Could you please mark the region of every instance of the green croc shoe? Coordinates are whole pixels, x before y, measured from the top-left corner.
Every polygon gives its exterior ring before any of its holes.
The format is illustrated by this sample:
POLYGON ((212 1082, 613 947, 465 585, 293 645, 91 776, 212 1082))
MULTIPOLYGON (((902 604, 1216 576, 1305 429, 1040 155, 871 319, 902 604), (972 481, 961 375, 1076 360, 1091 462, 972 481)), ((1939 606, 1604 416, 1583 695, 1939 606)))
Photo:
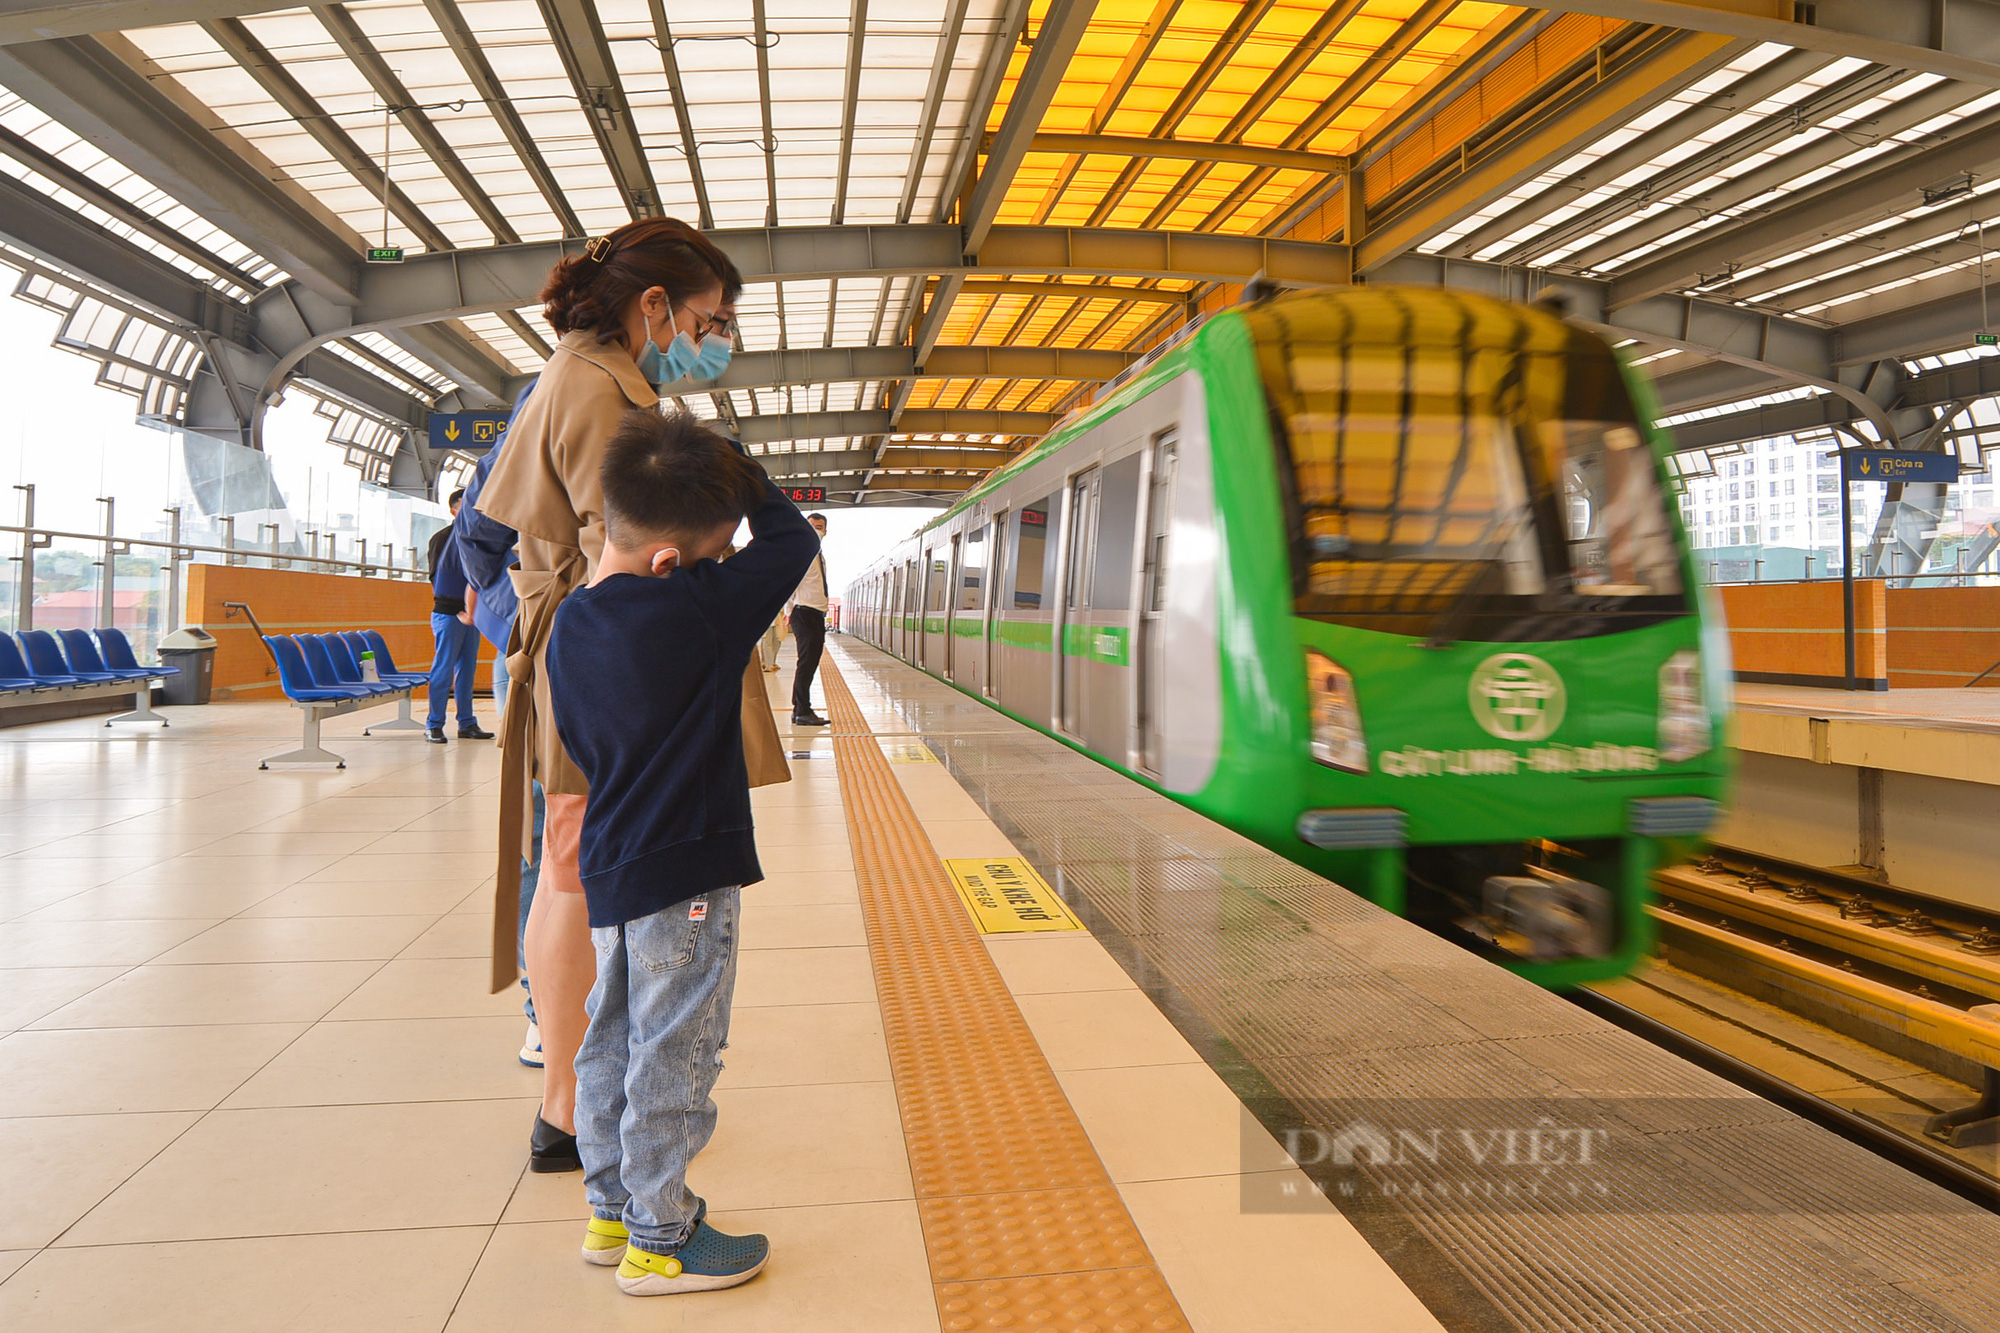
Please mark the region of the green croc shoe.
POLYGON ((620 1221, 594 1218, 588 1223, 581 1252, 583 1259, 593 1265, 610 1266, 619 1264, 626 1254, 628 1234, 627 1229, 620 1221))
POLYGON ((653 1296, 722 1289, 748 1282, 766 1265, 770 1249, 768 1239, 760 1234, 733 1236, 719 1232, 703 1220, 674 1255, 657 1255, 632 1246, 626 1249, 617 1274, 618 1286, 630 1296, 653 1296))

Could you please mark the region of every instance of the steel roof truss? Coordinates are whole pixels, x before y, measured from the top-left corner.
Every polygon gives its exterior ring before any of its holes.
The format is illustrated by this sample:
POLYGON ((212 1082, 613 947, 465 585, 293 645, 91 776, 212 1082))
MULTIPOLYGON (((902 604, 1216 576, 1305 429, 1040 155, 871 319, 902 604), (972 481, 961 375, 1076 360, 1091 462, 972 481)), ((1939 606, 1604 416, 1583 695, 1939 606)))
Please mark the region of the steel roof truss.
POLYGON ((576 94, 582 104, 605 161, 633 218, 662 214, 660 195, 594 4, 589 0, 536 0, 576 94))

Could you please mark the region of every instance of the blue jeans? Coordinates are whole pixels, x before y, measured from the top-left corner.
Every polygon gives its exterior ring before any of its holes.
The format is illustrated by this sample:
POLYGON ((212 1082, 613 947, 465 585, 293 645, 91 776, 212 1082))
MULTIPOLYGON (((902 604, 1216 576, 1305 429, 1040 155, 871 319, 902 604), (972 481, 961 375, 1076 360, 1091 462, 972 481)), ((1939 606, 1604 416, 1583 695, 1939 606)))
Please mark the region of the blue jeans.
POLYGON ((736 967, 739 889, 722 888, 621 926, 592 929, 599 973, 587 1004, 590 1023, 575 1065, 578 1079, 577 1139, 586 1175, 586 1196, 597 1218, 623 1221, 632 1244, 651 1253, 672 1254, 692 1235, 701 1203, 686 1186, 686 1170, 713 1134, 717 1112, 709 1093, 723 1065, 736 967))
POLYGON ((517 929, 517 965, 522 973, 520 984, 526 994, 523 1007, 529 1022, 538 1022, 525 961, 525 931, 538 884, 546 804, 542 785, 536 780, 532 785, 533 824, 532 829, 532 859, 524 858, 522 866, 517 929))
POLYGON ((451 615, 432 613, 431 621, 436 647, 428 685, 429 702, 428 727, 437 729, 444 725, 447 696, 455 692, 459 725, 463 727, 475 725, 473 690, 479 639, 476 629, 451 615))
POLYGON ((510 684, 510 678, 506 665, 506 654, 504 646, 496 651, 491 671, 491 685, 496 716, 504 714, 507 694, 510 684))

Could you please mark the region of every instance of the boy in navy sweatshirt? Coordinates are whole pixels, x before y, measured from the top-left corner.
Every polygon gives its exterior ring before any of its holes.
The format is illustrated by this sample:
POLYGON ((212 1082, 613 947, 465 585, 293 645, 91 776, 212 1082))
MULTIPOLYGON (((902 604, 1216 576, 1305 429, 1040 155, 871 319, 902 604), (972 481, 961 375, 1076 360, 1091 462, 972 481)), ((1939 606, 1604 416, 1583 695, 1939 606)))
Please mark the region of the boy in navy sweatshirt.
POLYGON ((765 1236, 726 1236, 705 1222, 705 1203, 686 1188, 686 1168, 712 1135, 717 1111, 710 1097, 727 1033, 735 974, 739 889, 760 880, 740 726, 741 680, 755 646, 819 551, 818 536, 754 461, 689 417, 634 410, 610 441, 602 470, 606 546, 594 579, 563 601, 546 656, 558 733, 590 784, 579 857, 599 975, 588 1001, 590 1024, 578 1058, 577 1138, 593 1214, 582 1249, 587 1262, 618 1266, 618 1284, 631 1295, 660 1295, 733 1286, 754 1277, 769 1256, 765 1236), (753 541, 722 564, 716 561, 747 514, 753 541))

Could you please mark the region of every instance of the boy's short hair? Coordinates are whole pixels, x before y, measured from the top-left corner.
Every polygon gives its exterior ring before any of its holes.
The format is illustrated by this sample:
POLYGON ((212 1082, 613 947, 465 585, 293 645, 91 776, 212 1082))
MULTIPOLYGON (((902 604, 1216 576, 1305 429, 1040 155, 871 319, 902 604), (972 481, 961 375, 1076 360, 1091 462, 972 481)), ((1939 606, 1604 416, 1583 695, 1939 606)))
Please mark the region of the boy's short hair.
POLYGON ((608 444, 601 472, 607 540, 621 549, 633 550, 649 541, 700 536, 725 523, 737 523, 764 501, 764 468, 684 412, 665 414, 636 408, 626 413, 608 444))

